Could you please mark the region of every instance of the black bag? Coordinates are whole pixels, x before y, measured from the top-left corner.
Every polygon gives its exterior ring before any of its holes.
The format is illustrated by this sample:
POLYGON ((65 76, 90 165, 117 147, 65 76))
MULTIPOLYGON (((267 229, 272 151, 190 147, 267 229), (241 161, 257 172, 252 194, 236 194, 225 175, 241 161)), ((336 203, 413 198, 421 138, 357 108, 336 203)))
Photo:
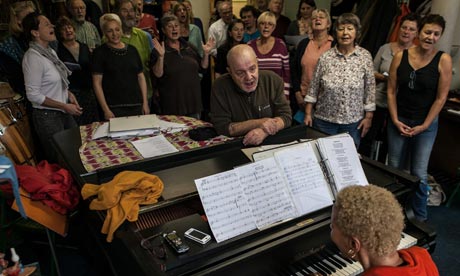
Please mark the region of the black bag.
POLYGON ((194 140, 197 141, 201 141, 211 139, 219 135, 217 134, 216 130, 212 127, 200 127, 202 128, 198 128, 189 130, 189 137, 194 140))

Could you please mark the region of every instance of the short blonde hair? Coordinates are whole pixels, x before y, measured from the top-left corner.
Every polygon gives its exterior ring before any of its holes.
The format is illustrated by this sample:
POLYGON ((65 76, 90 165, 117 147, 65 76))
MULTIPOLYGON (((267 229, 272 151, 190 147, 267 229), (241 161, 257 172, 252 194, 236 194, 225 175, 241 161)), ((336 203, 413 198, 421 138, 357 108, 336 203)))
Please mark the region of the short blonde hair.
POLYGON ((266 22, 273 23, 275 27, 276 25, 276 18, 275 14, 269 11, 265 11, 259 16, 257 20, 257 24, 259 25, 263 22, 266 22))
POLYGON ((33 1, 21 1, 20 2, 16 2, 11 4, 10 9, 10 13, 9 30, 11 34, 19 34, 23 32, 23 28, 20 25, 17 19, 17 15, 22 12, 28 9, 30 9, 34 12, 36 11, 36 7, 33 1))
POLYGON ((384 256, 396 250, 401 238, 401 233, 404 227, 404 217, 401 206, 392 193, 385 189, 374 185, 368 185, 366 186, 350 186, 343 189, 338 193, 334 206, 335 216, 334 224, 346 235, 358 238, 371 255, 376 256, 384 256))
POLYGON ((317 14, 321 13, 325 14, 326 17, 328 21, 329 25, 328 30, 330 29, 332 25, 332 21, 329 13, 326 9, 316 9, 312 11, 312 18, 311 16, 312 20, 317 14))
POLYGON ((108 23, 114 21, 118 23, 121 29, 122 23, 120 18, 117 14, 113 13, 106 13, 101 16, 99 21, 100 25, 101 28, 103 32, 105 28, 108 23))

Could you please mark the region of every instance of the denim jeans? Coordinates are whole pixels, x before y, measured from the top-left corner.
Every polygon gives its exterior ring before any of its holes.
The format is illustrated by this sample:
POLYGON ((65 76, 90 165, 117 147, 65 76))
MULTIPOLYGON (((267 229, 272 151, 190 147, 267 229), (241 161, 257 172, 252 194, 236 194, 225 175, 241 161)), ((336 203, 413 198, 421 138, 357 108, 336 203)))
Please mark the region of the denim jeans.
MULTIPOLYGON (((401 169, 405 169, 406 161, 409 161, 409 168, 412 175, 419 177, 421 181, 416 189, 412 204, 415 216, 419 220, 423 221, 427 219, 428 182, 427 181, 428 174, 427 172, 431 151, 436 138, 438 127, 438 119, 437 117, 426 130, 416 136, 410 137, 402 136, 399 131, 391 121, 388 124, 388 162, 390 166, 401 169)), ((424 120, 411 120, 399 117, 399 120, 408 126, 413 127, 422 124, 424 120)))
POLYGON ((66 113, 60 111, 47 109, 38 109, 34 108, 32 114, 34 128, 40 141, 40 144, 44 153, 45 157, 50 163, 54 163, 58 161, 57 154, 54 149, 51 139, 53 135, 61 131, 78 126, 72 116, 66 113))
POLYGON ((357 123, 345 124, 340 124, 329 122, 316 118, 314 118, 313 123, 313 127, 319 130, 328 134, 333 135, 341 133, 348 133, 352 137, 357 148, 359 147, 360 141, 361 130, 357 129, 358 125, 359 125, 360 121, 356 122, 357 123))

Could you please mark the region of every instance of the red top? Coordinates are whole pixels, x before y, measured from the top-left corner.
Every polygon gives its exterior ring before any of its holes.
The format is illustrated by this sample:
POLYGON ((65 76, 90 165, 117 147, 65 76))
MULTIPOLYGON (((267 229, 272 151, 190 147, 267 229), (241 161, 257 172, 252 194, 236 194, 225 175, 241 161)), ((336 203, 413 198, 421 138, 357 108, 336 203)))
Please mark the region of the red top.
POLYGON ((407 249, 403 249, 398 251, 401 258, 405 261, 405 265, 396 267, 388 267, 384 266, 378 267, 373 267, 364 272, 362 276, 385 276, 389 275, 396 276, 410 276, 414 275, 419 276, 438 276, 439 274, 438 270, 430 255, 426 249, 414 246, 407 249))
POLYGON ((153 30, 153 32, 152 36, 158 38, 159 36, 158 30, 157 30, 155 18, 153 15, 146 13, 142 13, 142 16, 139 23, 137 27, 144 30, 149 28, 153 30))

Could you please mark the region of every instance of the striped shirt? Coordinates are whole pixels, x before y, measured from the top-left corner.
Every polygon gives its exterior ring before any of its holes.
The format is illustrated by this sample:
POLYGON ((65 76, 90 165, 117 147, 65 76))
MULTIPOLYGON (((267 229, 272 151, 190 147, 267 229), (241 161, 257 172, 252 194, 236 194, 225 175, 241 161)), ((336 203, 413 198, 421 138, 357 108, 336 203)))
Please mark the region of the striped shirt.
POLYGON ((252 47, 256 54, 258 60, 258 64, 259 70, 268 70, 272 71, 277 74, 283 79, 284 85, 284 94, 288 100, 289 99, 290 77, 289 56, 286 45, 281 39, 275 37, 275 42, 273 47, 268 53, 264 54, 260 53, 257 47, 257 39, 252 40, 248 42, 248 45, 252 47))

